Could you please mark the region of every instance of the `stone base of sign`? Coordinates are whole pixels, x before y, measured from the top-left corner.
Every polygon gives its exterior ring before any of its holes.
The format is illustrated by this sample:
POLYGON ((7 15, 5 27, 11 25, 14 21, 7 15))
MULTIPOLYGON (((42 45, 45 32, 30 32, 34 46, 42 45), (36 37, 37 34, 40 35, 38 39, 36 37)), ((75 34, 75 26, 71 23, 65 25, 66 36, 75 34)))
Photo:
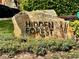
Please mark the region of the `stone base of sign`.
POLYGON ((66 23, 64 19, 60 18, 58 18, 56 12, 53 10, 36 10, 38 11, 33 11, 29 12, 25 11, 19 13, 15 15, 12 19, 14 26, 14 33, 17 38, 25 38, 32 37, 37 39, 44 38, 60 39, 63 39, 72 38, 73 34, 72 28, 71 30, 67 30, 71 27, 68 26, 70 25, 66 23))

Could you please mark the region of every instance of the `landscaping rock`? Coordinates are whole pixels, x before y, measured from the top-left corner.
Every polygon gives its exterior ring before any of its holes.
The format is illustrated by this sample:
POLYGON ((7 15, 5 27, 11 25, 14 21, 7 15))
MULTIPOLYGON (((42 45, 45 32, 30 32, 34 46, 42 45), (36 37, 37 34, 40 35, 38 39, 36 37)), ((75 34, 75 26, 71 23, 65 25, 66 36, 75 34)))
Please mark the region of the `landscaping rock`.
MULTIPOLYGON (((28 14, 23 12, 24 13, 20 13, 14 16, 12 20, 14 25, 14 32, 15 36, 19 38, 24 36, 26 33, 26 21, 29 21, 30 20, 28 14)), ((25 35, 25 37, 26 37, 26 36, 25 35)))
POLYGON ((22 54, 20 55, 15 57, 14 59, 33 59, 33 56, 29 54, 22 54))
POLYGON ((35 59, 46 59, 44 57, 40 56, 39 56, 35 59))
MULTIPOLYGON (((64 39, 68 38, 67 33, 68 33, 67 30, 68 24, 66 24, 65 20, 61 18, 58 18, 56 12, 53 10, 36 10, 38 11, 33 11, 29 12, 25 11, 19 13, 12 18, 12 19, 14 26, 14 33, 17 38, 22 38, 23 39, 31 37, 36 38, 38 39, 39 37, 39 39, 44 38, 60 39, 64 39)), ((72 37, 71 33, 70 36, 72 37)))

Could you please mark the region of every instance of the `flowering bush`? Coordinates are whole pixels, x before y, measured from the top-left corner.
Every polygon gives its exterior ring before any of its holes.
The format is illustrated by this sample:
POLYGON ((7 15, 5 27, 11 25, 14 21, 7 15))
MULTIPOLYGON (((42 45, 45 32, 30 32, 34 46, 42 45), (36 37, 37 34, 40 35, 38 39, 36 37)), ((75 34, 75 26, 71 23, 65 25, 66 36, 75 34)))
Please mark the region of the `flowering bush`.
POLYGON ((74 33, 75 31, 76 36, 78 36, 79 38, 79 20, 74 20, 76 21, 72 21, 70 22, 70 26, 74 27, 73 28, 74 33))

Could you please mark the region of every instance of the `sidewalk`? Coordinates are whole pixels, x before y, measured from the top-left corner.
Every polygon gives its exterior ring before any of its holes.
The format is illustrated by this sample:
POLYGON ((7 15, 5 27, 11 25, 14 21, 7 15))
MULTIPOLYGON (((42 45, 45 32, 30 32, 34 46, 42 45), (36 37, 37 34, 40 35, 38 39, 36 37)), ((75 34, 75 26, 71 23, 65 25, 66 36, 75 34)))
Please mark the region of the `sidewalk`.
POLYGON ((0 18, 0 22, 2 20, 11 20, 11 18, 0 18))

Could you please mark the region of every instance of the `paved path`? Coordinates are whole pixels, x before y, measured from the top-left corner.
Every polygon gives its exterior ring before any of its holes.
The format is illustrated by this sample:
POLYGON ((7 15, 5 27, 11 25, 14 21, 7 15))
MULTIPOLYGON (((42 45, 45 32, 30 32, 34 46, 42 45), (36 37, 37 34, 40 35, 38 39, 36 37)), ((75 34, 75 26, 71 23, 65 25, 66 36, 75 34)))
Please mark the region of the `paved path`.
POLYGON ((2 20, 11 20, 11 18, 0 18, 0 22, 2 20))

